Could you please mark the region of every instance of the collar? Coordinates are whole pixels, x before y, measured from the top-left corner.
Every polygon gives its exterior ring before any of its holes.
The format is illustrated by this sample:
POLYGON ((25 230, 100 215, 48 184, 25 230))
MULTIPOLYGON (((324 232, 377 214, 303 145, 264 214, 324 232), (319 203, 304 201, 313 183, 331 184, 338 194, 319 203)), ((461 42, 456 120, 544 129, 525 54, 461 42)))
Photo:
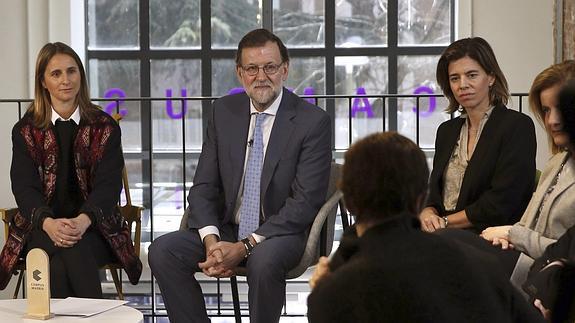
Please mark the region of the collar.
MULTIPOLYGON (((268 108, 263 112, 260 112, 265 114, 274 116, 276 115, 280 105, 283 94, 283 87, 278 96, 268 108)), ((260 113, 255 107, 253 104, 252 100, 250 98, 250 114, 256 114, 260 113)))
POLYGON ((362 238, 367 237, 374 235, 378 236, 382 234, 382 232, 393 231, 398 230, 405 231, 416 230, 416 231, 420 230, 420 222, 417 217, 407 212, 404 212, 393 216, 391 216, 388 218, 366 230, 362 238))
POLYGON ((366 230, 362 237, 357 236, 355 225, 348 228, 344 233, 341 239, 338 251, 340 257, 334 257, 334 261, 330 262, 330 268, 334 270, 345 263, 362 249, 380 248, 381 242, 390 239, 397 239, 395 234, 404 235, 409 232, 421 232, 420 222, 415 216, 408 213, 401 213, 401 214, 390 217, 366 230), (374 247, 374 238, 377 242, 374 247))
MULTIPOLYGON (((485 119, 489 118, 495 107, 496 106, 490 106, 486 112, 485 111, 483 118, 481 119, 485 119)), ((468 117, 467 113, 462 113, 459 118, 468 119, 468 117)))
POLYGON ((51 118, 52 124, 55 125, 56 120, 64 120, 62 121, 74 120, 77 125, 79 125, 81 120, 80 109, 78 105, 75 110, 71 116, 67 119, 65 119, 59 115, 53 107, 51 107, 52 111, 51 118))

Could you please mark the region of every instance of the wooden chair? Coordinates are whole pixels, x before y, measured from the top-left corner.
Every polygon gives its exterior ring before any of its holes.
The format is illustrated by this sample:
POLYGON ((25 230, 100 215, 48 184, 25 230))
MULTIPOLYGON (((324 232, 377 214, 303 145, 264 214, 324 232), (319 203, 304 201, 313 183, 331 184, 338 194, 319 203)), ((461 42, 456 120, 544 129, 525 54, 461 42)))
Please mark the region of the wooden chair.
MULTIPOLYGON (((18 210, 17 208, 10 208, 8 209, 0 209, 0 214, 2 218, 4 225, 4 231, 5 243, 9 234, 9 227, 12 220, 15 216, 18 210)), ((14 268, 14 275, 18 275, 18 279, 16 287, 13 296, 14 299, 16 299, 20 288, 23 281, 25 266, 25 258, 20 258, 16 264, 14 268)))
MULTIPOLYGON (((124 206, 119 206, 121 215, 127 222, 129 227, 134 233, 133 242, 136 255, 140 257, 141 227, 141 215, 144 207, 132 205, 127 172, 126 167, 123 167, 122 179, 126 203, 124 206)), ((110 270, 117 293, 120 300, 124 299, 122 284, 120 272, 124 267, 119 263, 108 263, 100 269, 110 270)), ((18 275, 18 281, 12 298, 17 298, 18 293, 22 283, 26 267, 25 260, 25 255, 22 255, 14 269, 14 275, 18 275)), ((8 236, 9 228, 15 215, 18 211, 17 207, 16 208, 0 209, 0 214, 4 223, 5 235, 5 240, 8 236)), ((122 117, 118 114, 112 115, 118 123, 122 117)))
MULTIPOLYGON (((132 205, 127 172, 124 166, 122 178, 126 202, 125 206, 120 206, 120 212, 122 216, 127 222, 129 227, 134 233, 133 241, 135 253, 139 258, 140 254, 141 232, 141 215, 144 207, 132 205)), ((124 301, 122 282, 119 274, 123 267, 121 263, 109 263, 100 269, 110 270, 119 299, 124 301)))
MULTIPOLYGON (((131 229, 135 223, 133 243, 136 255, 139 257, 140 253, 141 231, 141 215, 143 207, 132 205, 130 195, 126 170, 124 167, 123 174, 123 182, 126 199, 126 205, 120 207, 120 211, 123 217, 127 222, 131 229)), ((100 269, 110 270, 111 275, 120 300, 124 299, 122 284, 120 277, 119 272, 124 267, 119 263, 108 263, 100 269)), ((18 275, 18 281, 13 296, 16 299, 23 281, 24 273, 26 266, 24 256, 18 262, 14 270, 14 275, 18 275)), ((11 208, 7 209, 0 209, 0 214, 4 223, 5 237, 8 237, 9 228, 12 220, 18 210, 17 208, 11 208)))
MULTIPOLYGON (((133 241, 134 245, 134 249, 137 256, 140 257, 141 229, 141 215, 144 207, 132 205, 127 170, 125 166, 124 166, 122 174, 122 179, 126 203, 124 206, 120 206, 120 212, 122 216, 127 222, 131 231, 133 226, 135 224, 133 241)), ((121 263, 110 263, 101 268, 105 270, 110 270, 119 299, 124 301, 122 282, 119 274, 123 267, 121 263)), ((117 113, 111 116, 119 123, 122 117, 120 114, 117 113)))

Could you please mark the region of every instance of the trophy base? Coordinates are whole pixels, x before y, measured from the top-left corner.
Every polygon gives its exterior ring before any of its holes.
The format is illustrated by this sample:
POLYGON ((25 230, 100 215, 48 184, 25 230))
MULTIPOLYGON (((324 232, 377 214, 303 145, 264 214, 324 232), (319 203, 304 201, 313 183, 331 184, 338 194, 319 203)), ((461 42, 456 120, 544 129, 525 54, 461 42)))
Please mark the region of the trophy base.
POLYGON ((52 314, 30 314, 30 313, 26 315, 23 317, 28 319, 43 320, 47 320, 55 316, 52 314))

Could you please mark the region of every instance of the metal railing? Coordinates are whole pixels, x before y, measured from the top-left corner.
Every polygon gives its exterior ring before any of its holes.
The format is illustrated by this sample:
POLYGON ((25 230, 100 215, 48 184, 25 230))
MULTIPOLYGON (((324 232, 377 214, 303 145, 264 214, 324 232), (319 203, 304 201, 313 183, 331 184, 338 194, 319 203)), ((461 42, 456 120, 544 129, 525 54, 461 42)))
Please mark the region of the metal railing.
MULTIPOLYGON (((139 118, 141 137, 141 149, 132 151, 126 150, 124 154, 126 159, 142 163, 135 169, 127 169, 130 175, 142 180, 130 179, 131 189, 141 190, 141 203, 146 209, 143 222, 150 224, 143 227, 142 238, 144 246, 152 241, 155 235, 163 233, 154 229, 154 215, 155 203, 162 203, 153 198, 159 192, 154 192, 155 187, 160 192, 165 188, 155 180, 154 160, 179 159, 182 165, 181 178, 168 189, 181 188, 180 199, 185 210, 187 191, 192 184, 187 178, 192 175, 186 168, 198 158, 202 148, 187 148, 186 141, 187 121, 184 110, 181 118, 159 118, 164 122, 179 122, 182 143, 181 149, 159 152, 155 150, 153 137, 154 133, 153 121, 159 121, 154 116, 154 103, 179 103, 182 108, 191 102, 198 102, 202 128, 201 134, 205 133, 211 103, 217 97, 149 97, 147 98, 96 98, 92 100, 97 103, 113 103, 115 107, 113 112, 120 113, 122 105, 132 102, 139 102, 139 118)), ((397 94, 378 94, 376 95, 314 95, 301 97, 323 107, 332 118, 332 147, 334 158, 341 160, 346 149, 358 137, 354 135, 354 116, 358 113, 368 114, 365 110, 355 111, 358 102, 372 104, 372 119, 380 123, 379 131, 398 130, 399 100, 415 100, 411 113, 415 116, 412 137, 416 143, 420 144, 421 135, 420 131, 422 110, 425 106, 429 109, 431 100, 444 97, 442 95, 430 94, 407 95, 397 94), (347 137, 343 144, 336 145, 335 137, 341 139, 342 135, 336 133, 335 124, 347 124, 347 137)), ((156 284, 150 275, 148 292, 136 291, 132 293, 150 300, 141 303, 131 302, 144 312, 146 316, 166 316, 156 298, 156 284)), ((0 107, 14 109, 20 120, 32 99, 0 99, 0 107)), ((222 292, 218 278, 216 292, 217 306, 212 308, 214 316, 232 316, 232 312, 222 308, 222 292)), ((512 94, 512 107, 523 113, 526 93, 512 94)), ((424 149, 429 159, 433 157, 433 147, 424 149)), ((126 285, 124 289, 128 300, 132 286, 126 285)), ((123 130, 123 137, 131 135, 123 130)), ((364 121, 370 116, 362 115, 364 121)), ((284 310, 284 315, 293 315, 284 310)), ((148 283, 143 277, 142 284, 148 283)), ((4 110, 4 115, 12 112, 4 110)), ((437 108, 433 113, 440 113, 437 108)))

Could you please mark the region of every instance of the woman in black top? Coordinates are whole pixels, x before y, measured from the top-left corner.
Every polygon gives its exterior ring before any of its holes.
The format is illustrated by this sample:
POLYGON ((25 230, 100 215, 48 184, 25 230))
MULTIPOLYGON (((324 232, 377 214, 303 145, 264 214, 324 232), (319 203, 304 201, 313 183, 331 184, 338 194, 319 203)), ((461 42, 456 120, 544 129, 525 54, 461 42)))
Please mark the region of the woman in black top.
MULTIPOLYGON (((82 63, 77 54, 68 46, 62 43, 48 43, 40 50, 37 61, 35 79, 35 98, 24 116, 14 127, 12 132, 13 154, 11 169, 12 188, 19 210, 11 229, 11 235, 19 235, 21 239, 8 240, 0 257, 0 288, 7 282, 5 277, 11 273, 14 261, 10 261, 10 255, 23 255, 33 248, 40 248, 46 251, 50 258, 51 296, 57 298, 72 296, 98 298, 102 297, 101 285, 98 271, 101 266, 114 260, 123 253, 134 256, 133 247, 128 242, 123 246, 128 248, 118 252, 119 247, 110 241, 111 232, 120 232, 123 222, 117 207, 122 186, 121 174, 124 164, 122 153, 120 128, 112 118, 90 102, 85 73, 82 63)), ((139 267, 134 275, 130 275, 131 282, 141 271, 141 263, 136 259, 132 263, 123 265, 139 267)), ((127 259, 119 257, 120 261, 127 259)))
POLYGON ((430 192, 427 204, 420 215, 422 229, 429 232, 445 227, 466 228, 478 233, 487 227, 515 223, 522 215, 531 197, 534 188, 536 143, 534 124, 529 117, 506 107, 509 97, 507 82, 488 43, 480 37, 459 39, 450 45, 440 57, 437 68, 437 81, 449 102, 447 113, 462 112, 461 116, 442 123, 437 130, 433 167, 430 179, 430 192))

